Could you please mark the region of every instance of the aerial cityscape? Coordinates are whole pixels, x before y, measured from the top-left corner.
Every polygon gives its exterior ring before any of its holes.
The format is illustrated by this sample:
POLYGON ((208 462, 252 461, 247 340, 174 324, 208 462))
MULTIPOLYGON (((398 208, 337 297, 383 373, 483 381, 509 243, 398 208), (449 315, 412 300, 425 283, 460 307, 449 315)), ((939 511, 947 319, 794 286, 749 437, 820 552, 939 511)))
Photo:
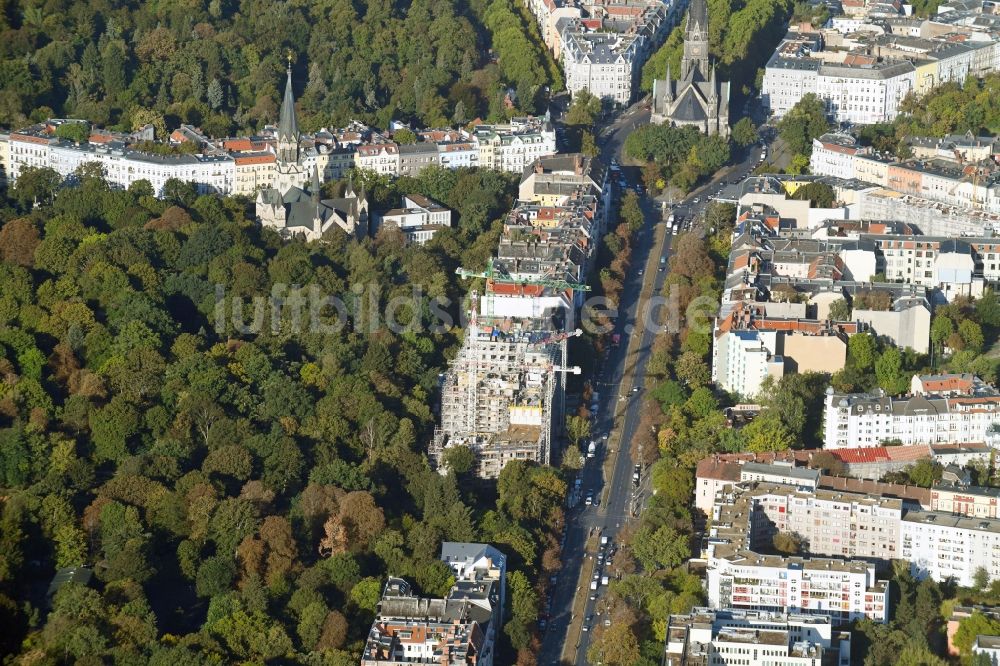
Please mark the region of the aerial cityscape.
POLYGON ((0 641, 3 666, 192 666, 204 664, 350 666, 1000 666, 1000 4, 986 0, 343 0, 116 3, 9 1, 0 15, 0 641))

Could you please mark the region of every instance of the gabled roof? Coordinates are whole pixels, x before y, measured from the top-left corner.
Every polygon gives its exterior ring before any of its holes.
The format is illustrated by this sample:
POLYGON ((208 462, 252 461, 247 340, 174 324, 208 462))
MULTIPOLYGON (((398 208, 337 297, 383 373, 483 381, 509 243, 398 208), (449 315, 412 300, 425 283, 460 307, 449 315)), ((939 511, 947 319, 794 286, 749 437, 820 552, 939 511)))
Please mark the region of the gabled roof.
POLYGON ((696 88, 692 85, 687 87, 681 92, 671 117, 676 120, 690 122, 695 122, 707 120, 707 115, 705 111, 704 100, 695 92, 696 88))

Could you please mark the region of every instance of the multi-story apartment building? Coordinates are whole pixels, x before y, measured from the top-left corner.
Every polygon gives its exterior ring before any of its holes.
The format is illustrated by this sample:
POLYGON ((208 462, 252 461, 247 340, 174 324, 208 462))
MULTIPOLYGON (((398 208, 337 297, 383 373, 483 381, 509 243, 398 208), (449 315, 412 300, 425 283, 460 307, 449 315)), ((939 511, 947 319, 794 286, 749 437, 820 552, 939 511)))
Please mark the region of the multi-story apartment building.
MULTIPOLYGON (((805 489, 760 483, 731 486, 717 494, 708 537, 708 597, 713 608, 740 608, 814 613, 829 612, 835 620, 849 621, 864 615, 883 622, 888 615, 883 585, 872 584, 875 569, 899 558, 909 562, 913 575, 941 581, 952 579, 965 586, 972 586, 977 571, 985 570, 991 580, 1000 579, 1000 519, 924 510, 907 501, 865 494, 805 489), (798 535, 810 559, 759 554, 779 532, 798 535), (846 558, 850 560, 816 560, 817 555, 846 558), (864 567, 873 567, 868 578, 863 575, 864 567)), ((952 510, 976 513, 975 505, 952 503, 952 510)))
POLYGON ((776 118, 782 117, 796 105, 805 95, 817 93, 817 83, 818 71, 822 63, 819 59, 811 58, 812 54, 821 51, 823 47, 822 37, 818 33, 806 32, 789 32, 783 41, 779 43, 766 65, 764 77, 762 82, 761 97, 764 107, 776 118))
POLYGON ((915 86, 915 68, 911 63, 904 61, 886 61, 880 62, 870 58, 848 56, 843 64, 823 64, 817 72, 816 94, 825 102, 829 115, 838 121, 859 124, 870 124, 893 121, 899 112, 899 105, 915 86))
MULTIPOLYGON (((995 70, 997 59, 995 41, 979 40, 974 46, 939 40, 919 40, 925 43, 921 49, 909 44, 901 46, 906 37, 887 36, 873 48, 869 47, 846 51, 824 51, 824 38, 819 34, 791 32, 778 47, 766 66, 761 98, 773 116, 781 118, 807 93, 815 93, 824 101, 829 115, 836 121, 863 124, 890 122, 898 115, 900 102, 911 92, 921 94, 936 85, 950 81, 963 81, 971 72, 980 75, 995 70)), ((828 36, 842 42, 845 38, 835 33, 828 36)), ((846 32, 854 32, 845 26, 839 26, 846 32)), ((846 46, 861 46, 855 42, 846 46)))
POLYGON ((398 578, 390 578, 387 582, 362 653, 361 666, 398 666, 420 664, 439 666, 493 666, 499 628, 502 622, 505 590, 506 556, 491 546, 480 544, 444 542, 441 559, 453 569, 456 581, 446 598, 424 598, 414 595, 408 582, 398 578))
POLYGON ((173 133, 185 143, 198 143, 200 152, 150 152, 145 142, 151 141, 151 131, 128 135, 93 131, 89 142, 79 144, 57 137, 55 131, 62 123, 79 121, 53 120, 0 136, 0 177, 14 182, 25 167, 51 168, 69 178, 81 164, 92 162, 100 164, 110 185, 126 188, 138 180, 147 179, 159 196, 166 181, 173 178, 194 183, 200 193, 237 194, 251 196, 264 189, 286 190, 291 186, 307 188, 315 170, 323 181, 345 178, 354 167, 392 177, 417 175, 432 164, 448 168, 481 166, 519 174, 537 158, 557 153, 555 131, 548 118, 516 117, 510 123, 477 127, 472 133, 464 130, 421 130, 417 144, 399 145, 358 122, 336 132, 323 129, 311 135, 298 133, 290 84, 286 87, 282 118, 288 125, 283 149, 278 145, 282 127, 266 127, 263 136, 212 141, 189 128, 173 133))
POLYGON ((408 244, 424 244, 432 238, 437 231, 451 226, 451 210, 428 198, 418 194, 411 194, 403 197, 401 208, 392 209, 376 216, 376 222, 378 229, 385 225, 392 225, 401 230, 406 238, 408 244))
POLYGON ((846 179, 856 178, 855 163, 856 156, 869 154, 869 150, 859 145, 853 137, 843 134, 825 134, 812 142, 813 150, 810 159, 810 170, 813 174, 830 176, 846 179))
POLYGON ((439 165, 440 163, 438 146, 432 143, 419 142, 419 143, 398 146, 399 170, 395 175, 408 176, 417 176, 424 169, 430 166, 439 165))
POLYGON ((849 136, 827 134, 813 141, 813 151, 810 162, 812 172, 817 175, 854 178, 904 194, 965 209, 979 210, 991 213, 1000 213, 1000 172, 991 155, 976 161, 969 161, 957 147, 949 155, 938 151, 931 157, 898 161, 890 156, 874 154, 870 149, 857 147, 849 136))
POLYGON ((768 377, 779 379, 787 373, 821 372, 832 373, 844 368, 848 337, 863 330, 856 322, 832 322, 826 319, 809 319, 793 316, 767 316, 769 304, 737 302, 726 315, 717 319, 714 326, 712 357, 712 379, 722 388, 749 398, 757 395, 764 380, 768 377))
POLYGON ((669 31, 680 20, 680 12, 687 3, 671 1, 659 3, 638 3, 633 6, 622 6, 628 3, 609 3, 596 8, 597 16, 606 16, 607 20, 598 18, 559 21, 560 29, 558 47, 566 80, 566 88, 574 95, 585 89, 595 96, 617 105, 629 105, 635 93, 642 65, 651 53, 662 43, 669 31))
POLYGON ((972 517, 911 509, 905 512, 901 525, 901 557, 910 563, 911 572, 919 578, 928 577, 938 581, 953 579, 961 586, 973 587, 976 571, 985 568, 990 580, 1000 580, 1000 521, 994 518, 972 517))
POLYGON ((477 475, 483 478, 496 478, 507 463, 515 459, 549 464, 554 431, 563 420, 563 377, 552 368, 565 366, 566 342, 546 319, 509 320, 474 314, 467 328, 463 344, 443 380, 441 391, 441 421, 430 447, 429 455, 436 466, 442 466, 445 450, 451 446, 469 446, 477 456, 477 475))
POLYGON ((612 189, 609 184, 607 168, 598 158, 576 153, 555 155, 539 158, 524 170, 519 186, 518 201, 536 203, 545 206, 562 206, 573 200, 581 197, 592 196, 597 199, 599 218, 603 221, 611 204, 612 189))
POLYGON ((983 518, 996 519, 1000 518, 1000 489, 957 484, 944 482, 940 482, 931 487, 931 510, 955 515, 959 515, 971 518, 983 518))
POLYGON ((865 394, 840 394, 828 388, 825 404, 824 447, 829 449, 879 446, 889 441, 902 444, 975 443, 987 441, 988 433, 1000 420, 1000 395, 990 387, 986 390, 975 391, 960 395, 922 395, 891 397, 880 390, 865 394))
POLYGON ((562 54, 567 89, 574 94, 585 90, 598 97, 620 105, 626 105, 631 101, 635 76, 635 64, 639 43, 635 38, 629 39, 617 34, 600 32, 592 33, 581 30, 577 25, 564 30, 561 36, 562 54))
POLYGON ((555 130, 547 114, 543 120, 528 118, 514 118, 508 125, 479 125, 474 128, 473 134, 479 150, 479 165, 485 168, 490 168, 519 174, 529 165, 539 158, 557 153, 555 130))
POLYGON ((794 533, 806 543, 805 550, 811 554, 856 559, 888 561, 898 556, 899 524, 902 513, 902 503, 899 499, 871 497, 865 495, 820 489, 790 493, 786 487, 760 483, 752 495, 751 510, 758 514, 751 518, 759 532, 755 537, 766 543, 778 532, 794 533))
POLYGON ((393 143, 364 144, 358 146, 355 160, 356 166, 360 169, 370 170, 382 175, 395 176, 401 173, 399 146, 393 143))
POLYGON ((876 564, 859 558, 878 560, 878 555, 898 546, 898 538, 890 543, 892 526, 898 530, 899 500, 881 499, 823 491, 812 493, 774 484, 750 484, 717 495, 707 539, 706 585, 710 607, 829 615, 836 623, 846 623, 865 617, 885 623, 889 616, 886 582, 876 579, 876 564), (791 532, 798 529, 809 557, 762 554, 771 548, 773 537, 779 531, 791 532), (895 516, 896 526, 883 525, 881 521, 890 521, 895 516), (831 553, 833 558, 817 557, 831 553))
POLYGON ((834 631, 830 618, 812 615, 773 613, 764 611, 724 610, 713 610, 706 608, 694 608, 690 613, 670 616, 666 632, 666 651, 663 666, 719 666, 727 664, 746 666, 850 666, 850 632, 834 631))
POLYGON ((428 450, 434 465, 441 466, 448 446, 469 446, 477 456, 477 473, 484 478, 495 478, 510 460, 530 460, 544 464, 550 461, 552 440, 563 424, 564 373, 580 369, 565 367, 567 338, 578 333, 571 324, 585 288, 582 284, 593 263, 596 245, 591 240, 602 236, 609 199, 605 169, 598 159, 578 154, 540 157, 524 171, 520 188, 520 205, 508 215, 495 258, 490 259, 486 272, 469 274, 487 277, 485 294, 472 293, 472 310, 463 345, 442 381, 440 425, 428 450), (552 318, 559 314, 558 326, 552 318))

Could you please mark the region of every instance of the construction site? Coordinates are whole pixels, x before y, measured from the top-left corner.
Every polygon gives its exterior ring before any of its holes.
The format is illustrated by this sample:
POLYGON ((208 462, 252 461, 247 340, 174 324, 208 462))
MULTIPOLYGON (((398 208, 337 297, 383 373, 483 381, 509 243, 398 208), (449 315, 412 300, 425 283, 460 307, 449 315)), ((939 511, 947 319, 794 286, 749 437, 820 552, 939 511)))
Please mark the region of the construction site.
POLYGON ((580 334, 579 330, 568 333, 557 331, 551 317, 535 318, 518 318, 494 316, 479 316, 473 313, 461 349, 445 375, 441 391, 441 420, 430 447, 429 454, 434 464, 440 468, 447 447, 467 445, 477 456, 476 474, 481 478, 496 478, 507 463, 515 459, 546 464, 550 463, 554 438, 563 419, 565 390, 564 377, 567 372, 579 373, 579 368, 566 368, 567 338, 580 334))
POLYGON ((549 465, 558 451, 553 450, 565 423, 566 373, 580 374, 580 367, 567 367, 567 339, 583 334, 580 329, 571 329, 576 310, 583 304, 583 295, 591 288, 584 282, 596 258, 595 238, 600 236, 606 211, 606 172, 581 154, 540 159, 522 175, 518 203, 507 217, 496 255, 490 258, 484 270, 457 269, 456 273, 464 278, 480 280, 469 294, 469 320, 462 346, 441 381, 440 421, 429 446, 429 459, 440 471, 446 469, 448 448, 467 445, 476 457, 476 476, 486 479, 497 478, 505 465, 514 459, 549 465), (567 190, 558 194, 536 191, 556 175, 567 190), (565 163, 575 168, 557 172, 552 169, 565 163))

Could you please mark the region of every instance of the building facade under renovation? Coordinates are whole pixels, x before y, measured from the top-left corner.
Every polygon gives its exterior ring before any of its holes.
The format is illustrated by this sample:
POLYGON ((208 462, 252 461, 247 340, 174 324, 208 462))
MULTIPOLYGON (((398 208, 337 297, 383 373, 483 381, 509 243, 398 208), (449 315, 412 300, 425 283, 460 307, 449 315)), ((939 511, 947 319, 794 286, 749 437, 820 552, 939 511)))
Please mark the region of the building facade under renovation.
POLYGON ((429 450, 432 461, 440 467, 447 447, 463 445, 472 449, 477 459, 477 475, 482 478, 496 478, 507 463, 516 459, 546 464, 550 462, 554 425, 562 422, 567 335, 553 329, 551 319, 521 319, 479 316, 470 323, 461 349, 444 378, 441 394, 441 421, 429 450))

